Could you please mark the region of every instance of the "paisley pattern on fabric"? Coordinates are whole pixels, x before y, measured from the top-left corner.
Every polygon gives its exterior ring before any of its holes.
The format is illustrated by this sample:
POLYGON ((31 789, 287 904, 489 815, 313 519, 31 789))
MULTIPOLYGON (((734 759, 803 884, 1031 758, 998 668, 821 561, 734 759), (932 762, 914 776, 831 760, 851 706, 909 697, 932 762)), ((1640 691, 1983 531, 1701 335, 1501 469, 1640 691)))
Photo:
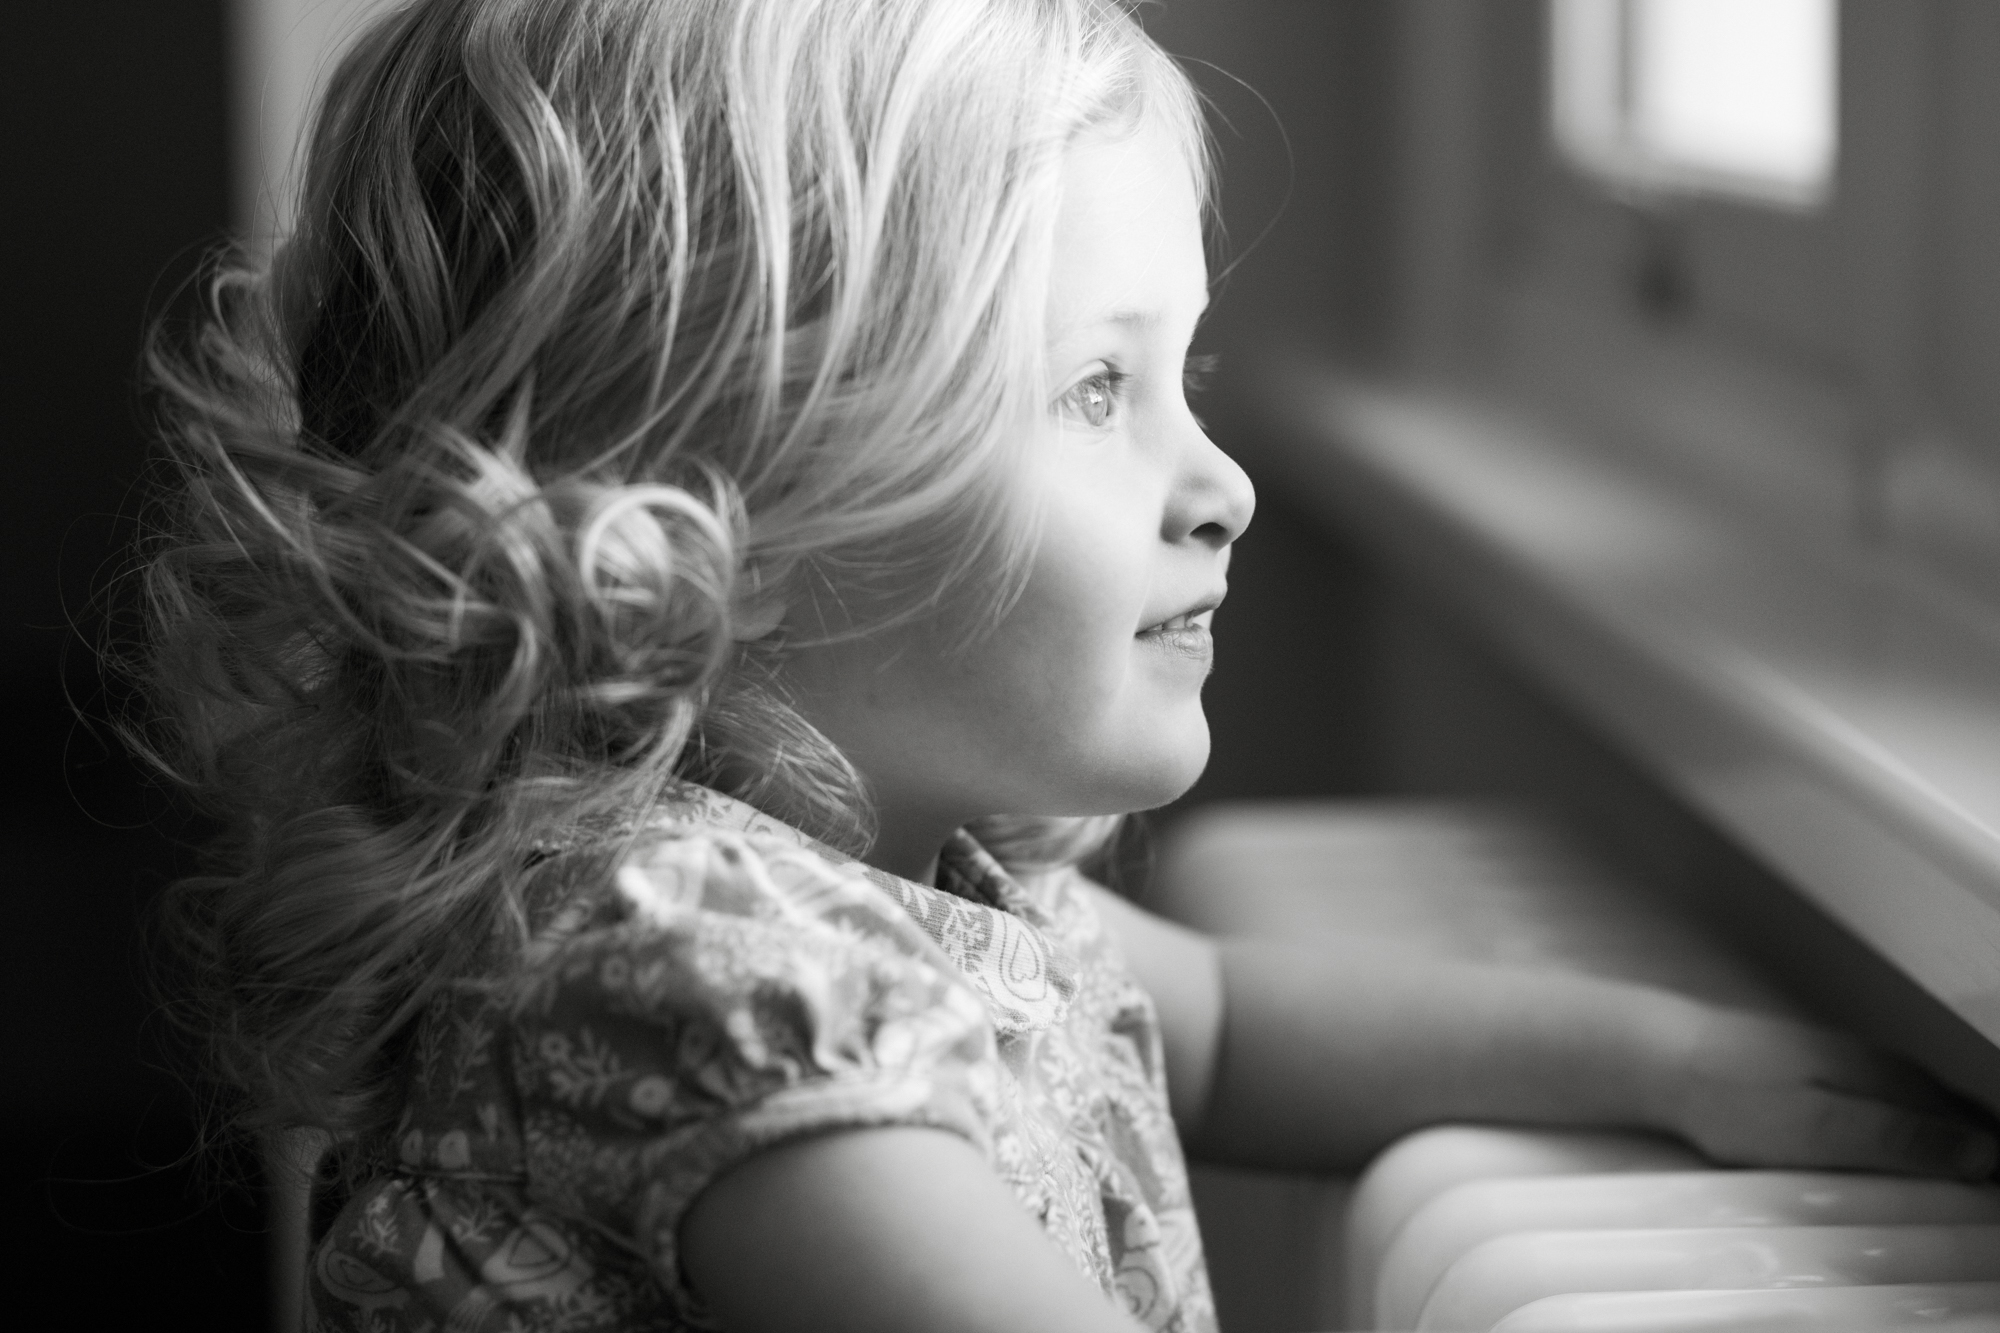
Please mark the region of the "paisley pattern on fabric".
POLYGON ((1146 1327, 1166 1333, 1213 1333, 1214 1315, 1181 1154, 1168 1116, 1156 1013, 1124 967, 1074 871, 1017 882, 963 833, 945 849, 937 889, 898 879, 839 855, 743 804, 702 788, 685 788, 664 808, 609 882, 569 905, 503 983, 459 987, 439 998, 418 1026, 406 1062, 405 1115, 380 1154, 383 1169, 340 1210, 309 1264, 311 1328, 354 1330, 690 1330, 716 1327, 679 1275, 676 1231, 689 1203, 719 1172, 752 1153, 801 1134, 860 1125, 928 1125, 964 1135, 1066 1254, 1146 1327))

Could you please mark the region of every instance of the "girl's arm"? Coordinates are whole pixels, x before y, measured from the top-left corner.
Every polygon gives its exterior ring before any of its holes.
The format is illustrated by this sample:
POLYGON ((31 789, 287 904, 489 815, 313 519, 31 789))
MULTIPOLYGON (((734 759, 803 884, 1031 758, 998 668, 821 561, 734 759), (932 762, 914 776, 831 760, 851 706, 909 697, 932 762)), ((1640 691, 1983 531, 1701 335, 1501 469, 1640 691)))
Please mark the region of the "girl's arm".
POLYGON ((1720 1162, 1867 1169, 1976 1177, 1992 1172, 1997 1154, 1993 1137, 1966 1124, 1922 1078, 1837 1034, 1779 1019, 1720 1009, 1671 992, 1571 973, 1517 970, 1373 948, 1302 947, 1266 940, 1213 941, 1100 892, 1099 907, 1161 1012, 1174 1113, 1192 1155, 1249 1165, 1352 1168, 1403 1133, 1442 1121, 1469 1120, 1645 1128, 1679 1134, 1720 1162))
POLYGON ((1138 1328, 1048 1239, 968 1142, 943 1130, 900 1127, 848 1131, 799 1140, 753 1156, 715 1181, 693 1204, 681 1225, 681 1261, 690 1285, 733 1333, 1025 1333, 1137 1333, 1138 1328))

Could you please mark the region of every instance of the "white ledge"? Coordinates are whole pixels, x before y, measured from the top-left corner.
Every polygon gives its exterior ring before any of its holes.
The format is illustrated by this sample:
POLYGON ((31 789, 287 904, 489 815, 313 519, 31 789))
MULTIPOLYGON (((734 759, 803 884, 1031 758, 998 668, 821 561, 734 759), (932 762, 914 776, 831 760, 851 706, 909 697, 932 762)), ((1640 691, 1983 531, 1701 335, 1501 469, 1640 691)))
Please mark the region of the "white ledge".
POLYGON ((1882 553, 1788 543, 1525 414, 1496 404, 1301 372, 1278 384, 1268 439, 1249 442, 1254 462, 1477 620, 1485 632, 1680 793, 1985 1036, 2000 1044, 2000 629, 1882 553))

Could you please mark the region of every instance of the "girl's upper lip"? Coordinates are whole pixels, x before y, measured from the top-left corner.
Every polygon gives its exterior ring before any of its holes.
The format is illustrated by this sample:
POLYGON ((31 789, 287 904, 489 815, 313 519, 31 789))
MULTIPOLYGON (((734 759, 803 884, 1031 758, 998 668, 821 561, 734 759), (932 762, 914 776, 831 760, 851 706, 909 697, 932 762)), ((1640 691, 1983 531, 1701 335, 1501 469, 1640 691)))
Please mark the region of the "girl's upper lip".
POLYGON ((1147 633, 1161 628, 1173 620, 1204 614, 1217 608, 1222 604, 1226 595, 1226 588, 1216 591, 1189 605, 1184 608, 1143 627, 1138 633, 1147 633))

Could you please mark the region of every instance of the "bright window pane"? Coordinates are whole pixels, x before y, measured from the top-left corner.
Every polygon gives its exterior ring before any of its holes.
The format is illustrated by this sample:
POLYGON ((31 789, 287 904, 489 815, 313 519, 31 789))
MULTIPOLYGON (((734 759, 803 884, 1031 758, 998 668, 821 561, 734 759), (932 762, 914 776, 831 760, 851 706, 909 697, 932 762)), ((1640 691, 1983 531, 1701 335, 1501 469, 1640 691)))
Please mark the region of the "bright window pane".
POLYGON ((1834 0, 1640 0, 1633 6, 1631 132, 1637 148, 1668 163, 1760 178, 1802 189, 1815 187, 1829 173, 1834 145, 1834 0))
POLYGON ((1551 121, 1557 140, 1571 157, 1598 174, 1645 189, 1727 193, 1781 203, 1809 206, 1823 198, 1831 181, 1837 148, 1837 0, 1550 0, 1552 50, 1551 121))

